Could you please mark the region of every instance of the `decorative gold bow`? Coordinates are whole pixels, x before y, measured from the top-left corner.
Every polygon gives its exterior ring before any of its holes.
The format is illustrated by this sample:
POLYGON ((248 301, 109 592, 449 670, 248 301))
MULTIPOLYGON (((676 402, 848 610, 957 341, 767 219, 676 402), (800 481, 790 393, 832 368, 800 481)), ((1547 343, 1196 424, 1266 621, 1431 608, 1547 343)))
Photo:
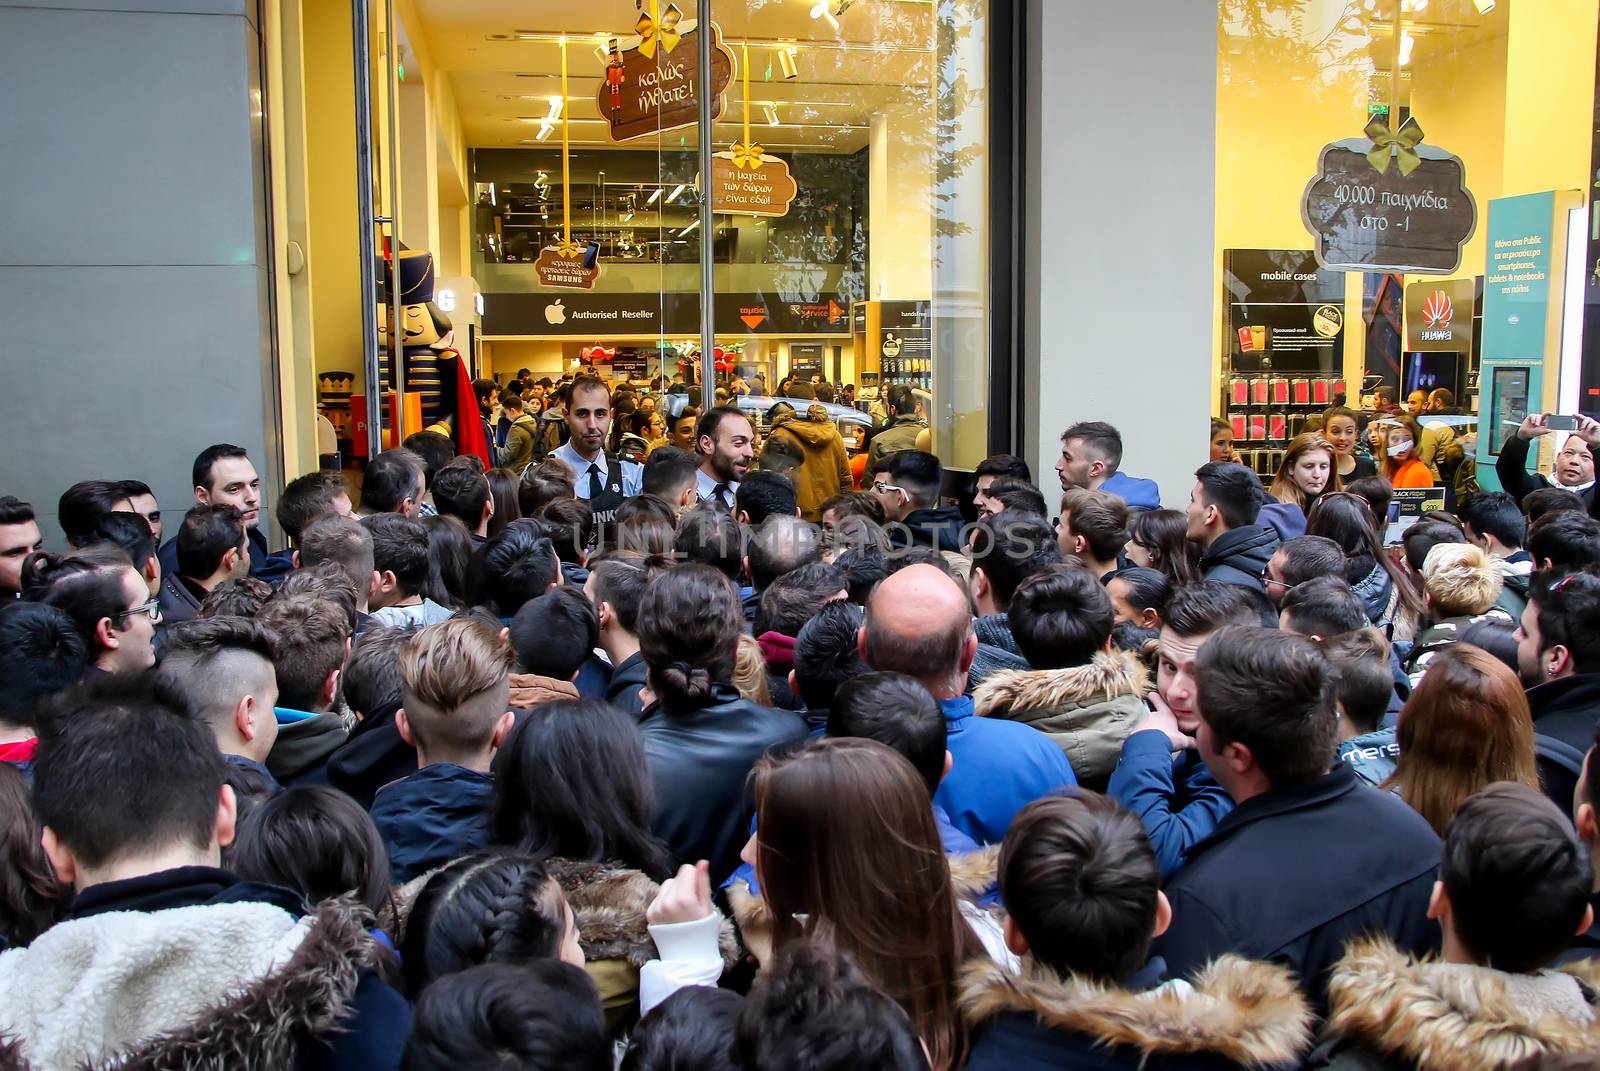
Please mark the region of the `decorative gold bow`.
POLYGON ((563 235, 562 240, 553 247, 558 256, 569 259, 576 258, 584 252, 585 247, 570 240, 569 236, 563 235))
POLYGON ((1420 165, 1421 159, 1415 147, 1423 141, 1424 132, 1413 117, 1408 117, 1397 132, 1391 133, 1384 116, 1375 115, 1363 130, 1376 147, 1366 154, 1368 161, 1380 173, 1385 173, 1392 157, 1398 157, 1398 168, 1401 176, 1407 176, 1420 165))
POLYGON ((676 28, 682 18, 682 13, 676 4, 669 3, 665 11, 655 18, 657 3, 652 0, 650 13, 641 13, 635 28, 641 40, 638 51, 646 57, 654 57, 658 40, 664 52, 670 54, 679 42, 681 35, 676 28))
POLYGON ((732 162, 736 168, 747 169, 759 167, 764 159, 764 150, 761 145, 752 143, 747 145, 736 142, 730 146, 732 162))

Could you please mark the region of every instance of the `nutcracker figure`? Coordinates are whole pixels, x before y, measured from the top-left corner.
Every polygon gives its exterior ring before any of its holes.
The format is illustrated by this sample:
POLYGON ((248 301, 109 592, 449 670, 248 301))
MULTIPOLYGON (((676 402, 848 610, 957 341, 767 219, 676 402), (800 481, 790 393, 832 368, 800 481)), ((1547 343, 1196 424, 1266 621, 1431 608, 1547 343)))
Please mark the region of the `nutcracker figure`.
POLYGON ((619 41, 612 37, 609 42, 610 61, 606 71, 606 82, 609 88, 609 94, 611 119, 614 124, 619 120, 622 104, 622 85, 626 79, 624 62, 620 54, 619 41))

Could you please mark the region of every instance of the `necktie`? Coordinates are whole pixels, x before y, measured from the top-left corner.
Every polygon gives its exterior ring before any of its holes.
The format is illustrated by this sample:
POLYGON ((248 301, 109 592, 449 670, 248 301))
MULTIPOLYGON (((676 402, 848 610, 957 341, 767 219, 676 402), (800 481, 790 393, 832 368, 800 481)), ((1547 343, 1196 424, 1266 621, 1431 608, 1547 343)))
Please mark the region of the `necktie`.
POLYGON ((732 506, 728 496, 728 488, 726 484, 719 483, 714 490, 713 495, 721 507, 727 510, 731 511, 732 506))
POLYGON ((603 484, 599 467, 597 463, 591 463, 588 470, 589 480, 589 489, 588 496, 591 501, 603 495, 603 484))

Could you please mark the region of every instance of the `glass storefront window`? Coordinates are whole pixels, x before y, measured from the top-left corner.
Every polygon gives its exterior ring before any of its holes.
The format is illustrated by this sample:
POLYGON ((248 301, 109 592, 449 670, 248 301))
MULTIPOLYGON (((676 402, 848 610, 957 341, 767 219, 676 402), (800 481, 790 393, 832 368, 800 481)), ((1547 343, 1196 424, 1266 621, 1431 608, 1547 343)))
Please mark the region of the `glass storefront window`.
MULTIPOLYGON (((881 421, 886 390, 904 384, 929 422, 932 445, 948 466, 971 467, 988 452, 988 0, 862 0, 854 3, 771 0, 715 6, 718 40, 733 60, 711 151, 725 153, 746 138, 787 166, 796 190, 781 215, 717 211, 708 249, 714 265, 719 384, 777 388, 794 377, 844 403, 881 421)), ((638 78, 636 20, 653 6, 610 1, 580 9, 546 0, 525 4, 511 32, 474 21, 473 5, 421 0, 424 33, 438 23, 476 49, 453 79, 471 147, 471 272, 484 297, 480 359, 487 374, 508 378, 524 367, 552 379, 590 364, 616 381, 694 384, 699 370, 701 147, 693 123, 616 138, 603 89, 615 39, 624 78, 638 78), (570 196, 572 241, 591 251, 600 272, 591 290, 542 286, 536 260, 561 238, 565 203, 570 196), (569 189, 562 186, 561 122, 567 121, 569 189), (561 39, 566 39, 568 92, 559 92, 561 39)), ((682 4, 680 30, 695 27, 693 4, 682 4)), ((864 423, 840 425, 856 443, 864 423)))
POLYGON ((1365 427, 1361 460, 1406 483, 1440 488, 1405 511, 1450 506, 1461 492, 1498 486, 1493 462, 1526 411, 1573 411, 1576 354, 1562 354, 1560 280, 1567 269, 1567 212, 1590 179, 1589 109, 1595 77, 1595 3, 1551 4, 1526 0, 1222 0, 1219 31, 1216 223, 1220 316, 1213 348, 1216 416, 1242 459, 1270 481, 1296 434, 1322 429, 1328 405, 1347 404, 1365 427), (1422 425, 1414 452, 1427 471, 1400 473, 1413 454, 1390 455, 1411 417, 1422 425), (1518 397, 1493 397, 1493 383, 1520 383, 1518 397))

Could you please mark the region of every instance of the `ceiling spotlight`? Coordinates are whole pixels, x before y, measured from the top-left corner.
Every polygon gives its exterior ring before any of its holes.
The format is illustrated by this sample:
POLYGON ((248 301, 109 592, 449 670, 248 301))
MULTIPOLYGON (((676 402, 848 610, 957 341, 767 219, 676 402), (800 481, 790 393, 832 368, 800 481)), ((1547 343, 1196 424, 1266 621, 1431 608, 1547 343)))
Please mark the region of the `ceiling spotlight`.
POLYGON ((647 200, 647 205, 653 205, 662 195, 663 191, 661 187, 656 187, 647 200))
POLYGON ((674 203, 685 192, 686 186, 683 184, 679 184, 673 190, 666 199, 668 204, 674 203))
POLYGON ((1496 0, 1473 0, 1475 8, 1480 16, 1487 15, 1495 9, 1496 4, 1496 0))
POLYGON ((1399 65, 1405 66, 1410 64, 1415 43, 1415 39, 1408 30, 1402 30, 1399 53, 1399 65))
POLYGON ((536 135, 536 140, 542 142, 548 139, 553 133, 554 128, 552 123, 544 122, 540 127, 536 135))
POLYGON ((781 125, 778 113, 776 107, 770 103, 765 103, 762 105, 767 124, 771 127, 778 127, 781 125))
POLYGON ((564 98, 558 95, 550 97, 550 106, 546 121, 552 122, 560 118, 564 104, 564 98))
POLYGON ((797 62, 798 46, 787 46, 776 49, 776 57, 783 78, 787 80, 795 79, 798 74, 797 62))

